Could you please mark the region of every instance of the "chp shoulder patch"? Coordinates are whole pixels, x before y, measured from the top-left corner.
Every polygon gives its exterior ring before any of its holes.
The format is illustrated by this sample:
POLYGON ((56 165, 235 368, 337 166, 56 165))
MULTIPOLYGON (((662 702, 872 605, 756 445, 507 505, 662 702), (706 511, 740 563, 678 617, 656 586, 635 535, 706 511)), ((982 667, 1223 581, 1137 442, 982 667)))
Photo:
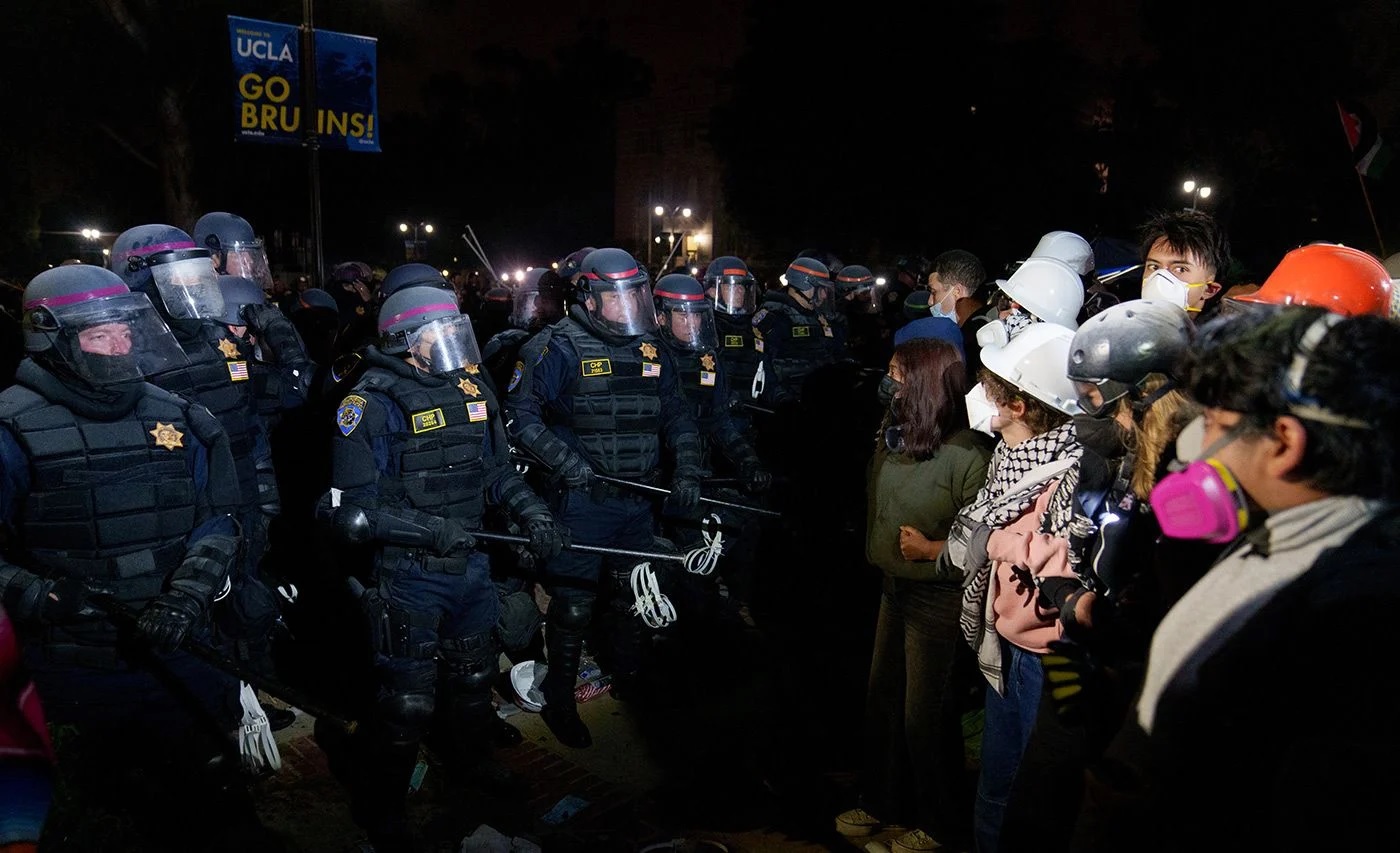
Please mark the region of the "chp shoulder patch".
POLYGON ((758 326, 769 313, 769 309, 764 308, 755 313, 751 321, 752 326, 758 326))
POLYGON ((348 437, 362 420, 367 402, 365 398, 353 394, 345 397, 337 411, 337 424, 342 435, 348 437))
POLYGON ((522 381, 523 375, 524 365, 522 361, 516 361, 507 389, 508 393, 515 390, 522 381))

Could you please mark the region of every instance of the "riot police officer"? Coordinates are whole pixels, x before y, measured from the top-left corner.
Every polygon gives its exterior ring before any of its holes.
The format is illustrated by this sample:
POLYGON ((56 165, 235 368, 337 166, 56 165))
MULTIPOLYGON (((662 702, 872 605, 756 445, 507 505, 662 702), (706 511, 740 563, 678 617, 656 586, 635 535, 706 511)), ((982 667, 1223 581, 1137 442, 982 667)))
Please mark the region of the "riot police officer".
MULTIPOLYGON (((270 642, 280 610, 275 596, 261 583, 258 566, 265 551, 269 520, 281 510, 268 435, 258 412, 252 380, 252 347, 236 338, 220 320, 225 305, 209 249, 197 248, 188 234, 170 225, 151 224, 130 228, 115 239, 109 265, 132 290, 146 294, 171 329, 186 357, 184 364, 147 376, 151 383, 206 406, 227 432, 241 499, 237 516, 243 536, 241 561, 233 577, 232 597, 218 610, 219 626, 233 641, 236 655, 265 671, 272 670, 270 642)), ((292 712, 269 708, 269 717, 278 728, 292 722, 292 712)))
POLYGON ((496 718, 489 693, 498 670, 497 599, 484 555, 469 531, 478 528, 487 502, 497 504, 529 534, 532 550, 542 558, 556 555, 563 543, 547 506, 531 492, 509 461, 500 408, 480 369, 480 355, 469 317, 460 314, 450 290, 409 285, 386 299, 379 313, 380 345, 365 348, 366 372, 338 407, 331 484, 341 495, 336 517, 350 538, 375 542, 374 575, 362 602, 370 624, 377 684, 374 724, 364 741, 366 762, 354 793, 356 815, 377 843, 402 843, 406 830, 405 793, 420 741, 436 718, 449 755, 462 767, 484 766, 496 718))
POLYGON ((834 291, 827 266, 812 258, 798 257, 789 265, 784 275, 786 286, 784 291, 768 293, 762 306, 751 321, 756 337, 762 341, 764 398, 776 405, 796 403, 800 401, 804 379, 819 367, 834 362, 840 355, 833 330, 823 307, 833 303, 834 291))
POLYGON ((205 407, 144 382, 143 375, 176 369, 187 360, 151 302, 101 267, 74 265, 50 269, 31 280, 23 295, 25 358, 13 385, 0 392, 0 521, 10 533, 0 557, 0 600, 28 634, 26 653, 52 723, 76 727, 79 746, 69 775, 98 803, 117 798, 120 812, 135 813, 143 830, 170 832, 170 814, 190 808, 214 821, 207 829, 218 832, 233 803, 214 793, 222 786, 202 771, 205 761, 229 750, 226 734, 236 721, 238 683, 179 649, 187 639, 206 636, 212 601, 226 592, 240 541, 232 514, 240 502, 227 435, 205 407), (116 607, 139 613, 137 625, 146 642, 134 642, 101 613, 116 607), (110 601, 90 597, 95 589, 112 596, 110 601))
POLYGON ((762 341, 756 338, 751 320, 757 306, 760 287, 745 262, 736 256, 722 256, 714 259, 706 268, 703 281, 706 293, 714 307, 714 319, 719 346, 719 358, 724 364, 730 388, 730 399, 727 403, 736 424, 745 432, 749 431, 751 412, 744 404, 752 404, 758 396, 753 390, 754 377, 762 360, 762 341))
MULTIPOLYGON (((508 392, 509 431, 514 443, 551 470, 564 490, 559 497, 560 519, 578 543, 648 550, 653 548, 653 507, 645 495, 594 479, 596 474, 648 483, 659 481, 662 436, 676 453, 670 500, 673 510, 690 513, 698 505, 701 473, 699 437, 677 389, 675 364, 655 336, 656 319, 647 272, 622 248, 601 248, 587 254, 579 267, 577 303, 571 306, 566 317, 532 337, 521 350, 520 373, 511 380, 508 392)), ((546 703, 541 715, 561 743, 578 748, 591 745, 591 735, 578 714, 573 692, 585 633, 590 625, 604 558, 577 552, 565 552, 546 564, 544 581, 551 598, 546 618, 548 673, 542 688, 546 703)), ((612 661, 616 685, 636 675, 639 666, 641 622, 630 616, 629 565, 609 560, 609 574, 618 587, 612 661)))
MULTIPOLYGON (((736 475, 745 491, 754 494, 768 490, 772 476, 764 469, 755 451, 729 413, 728 365, 720 357, 713 306, 700 282, 690 275, 674 273, 659 278, 654 293, 661 339, 677 365, 678 385, 701 436, 702 462, 707 470, 716 470, 720 462, 736 475)), ((754 546, 758 530, 752 519, 736 512, 712 513, 709 521, 731 540, 724 559, 725 577, 733 584, 735 609, 745 607, 750 596, 754 546)), ((701 543, 700 528, 684 519, 671 524, 672 538, 683 547, 701 543)))

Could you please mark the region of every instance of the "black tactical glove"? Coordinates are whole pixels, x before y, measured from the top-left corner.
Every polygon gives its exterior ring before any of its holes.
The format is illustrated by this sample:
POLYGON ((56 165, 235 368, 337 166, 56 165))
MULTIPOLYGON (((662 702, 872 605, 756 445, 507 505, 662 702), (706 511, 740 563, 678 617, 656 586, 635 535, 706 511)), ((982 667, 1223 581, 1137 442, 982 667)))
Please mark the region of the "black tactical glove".
POLYGON ((595 475, 590 465, 581 457, 577 454, 571 453, 558 467, 555 472, 557 478, 570 488, 586 488, 592 483, 595 475))
POLYGON ((1054 576, 1037 579, 1036 585, 1038 589, 1037 601, 1043 609, 1057 609, 1060 613, 1060 619, 1069 628, 1077 627, 1076 606, 1083 597, 1090 592, 1077 577, 1054 576))
POLYGON ((42 621, 52 624, 60 624, 72 621, 81 617, 94 617, 98 614, 89 606, 88 591, 82 582, 73 578, 61 577, 51 581, 44 581, 48 589, 44 590, 38 615, 42 621))
POLYGON ((1068 725, 1078 725, 1083 723, 1092 711, 1092 703, 1100 701, 1102 697, 1096 696, 1096 687, 1101 677, 1101 670, 1084 647, 1076 643, 1059 640, 1049 642, 1049 651, 1040 657, 1046 685, 1059 718, 1068 725))
POLYGON ((678 476, 673 481, 670 495, 666 502, 670 511, 674 514, 685 516, 693 516, 699 509, 701 492, 698 478, 688 476, 678 476))
POLYGON ((447 556, 465 553, 476 546, 476 540, 462 525, 454 520, 444 518, 437 528, 433 551, 439 556, 447 556))
POLYGON ((739 474, 744 490, 750 493, 757 494, 765 492, 772 486, 772 475, 766 471, 757 459, 750 459, 741 464, 739 474))
POLYGON ((564 546, 565 542, 565 532, 557 525, 552 517, 546 514, 532 517, 528 520, 527 525, 530 540, 529 549, 535 556, 547 560, 557 556, 564 546))
POLYGON ((171 652, 179 647, 203 612, 203 606, 191 596, 173 588, 162 594, 147 604, 138 617, 138 627, 156 648, 165 652, 171 652))

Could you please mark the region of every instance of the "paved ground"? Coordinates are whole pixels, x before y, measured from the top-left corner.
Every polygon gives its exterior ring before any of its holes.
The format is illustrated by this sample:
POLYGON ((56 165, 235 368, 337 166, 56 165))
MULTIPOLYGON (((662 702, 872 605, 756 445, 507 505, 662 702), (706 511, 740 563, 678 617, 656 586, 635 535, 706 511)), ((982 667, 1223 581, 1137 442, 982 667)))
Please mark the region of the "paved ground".
MULTIPOLYGON (((432 760, 422 788, 411 798, 413 813, 425 838, 440 850, 456 850, 459 841, 485 823, 507 835, 527 837, 547 851, 638 851, 681 838, 691 842, 664 845, 663 850, 696 849, 696 841, 718 842, 730 851, 817 851, 860 847, 832 831, 831 817, 848 804, 839 798, 852 784, 850 773, 828 772, 802 779, 767 772, 757 741, 762 721, 752 715, 760 706, 749 685, 733 684, 634 706, 605 694, 580 706, 581 714, 594 735, 594 746, 580 751, 558 745, 538 715, 520 710, 507 718, 526 736, 522 745, 498 751, 499 760, 529 782, 529 796, 522 800, 500 800, 454 784, 432 760), (575 815, 554 823, 545 817, 569 797, 581 801, 575 815)), ((284 769, 256 785, 255 796, 263 822, 285 839, 291 851, 353 851, 362 837, 351 821, 346 798, 313 739, 310 717, 300 716, 296 724, 279 734, 284 769)))

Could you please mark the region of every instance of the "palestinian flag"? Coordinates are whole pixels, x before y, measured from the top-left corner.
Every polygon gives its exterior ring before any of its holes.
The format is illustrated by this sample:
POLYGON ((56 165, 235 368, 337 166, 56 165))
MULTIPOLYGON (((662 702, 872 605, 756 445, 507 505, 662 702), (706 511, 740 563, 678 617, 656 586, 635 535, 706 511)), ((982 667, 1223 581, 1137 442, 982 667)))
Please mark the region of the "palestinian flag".
POLYGON ((1366 108, 1358 103, 1338 100, 1337 105, 1347 141, 1353 154, 1355 168, 1359 174, 1374 179, 1380 179, 1393 157, 1393 149, 1385 143, 1379 132, 1376 121, 1366 108))

